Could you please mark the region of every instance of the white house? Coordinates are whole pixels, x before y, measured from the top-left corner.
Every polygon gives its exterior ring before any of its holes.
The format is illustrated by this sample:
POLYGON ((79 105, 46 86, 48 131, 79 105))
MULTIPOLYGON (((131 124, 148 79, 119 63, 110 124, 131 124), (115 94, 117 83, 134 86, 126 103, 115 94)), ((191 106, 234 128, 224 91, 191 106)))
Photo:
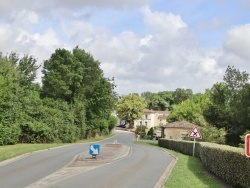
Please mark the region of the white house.
POLYGON ((153 110, 145 109, 144 108, 142 117, 139 119, 134 121, 134 128, 141 125, 147 126, 149 128, 164 125, 167 123, 166 120, 166 119, 170 112, 168 111, 159 111, 153 110))

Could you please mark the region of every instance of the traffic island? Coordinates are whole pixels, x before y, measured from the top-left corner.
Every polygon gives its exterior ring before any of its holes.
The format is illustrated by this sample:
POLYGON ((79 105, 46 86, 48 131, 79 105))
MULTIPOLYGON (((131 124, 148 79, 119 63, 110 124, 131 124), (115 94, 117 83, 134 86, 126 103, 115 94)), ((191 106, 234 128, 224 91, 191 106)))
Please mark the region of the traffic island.
POLYGON ((26 187, 27 188, 35 188, 46 187, 50 187, 54 184, 69 178, 85 172, 111 163, 119 160, 125 157, 129 154, 130 150, 130 147, 120 144, 114 143, 116 144, 112 144, 100 145, 100 153, 94 158, 90 155, 88 151, 85 151, 76 156, 72 162, 67 166, 36 182, 26 187))
POLYGON ((120 144, 108 144, 104 145, 101 145, 100 154, 94 157, 91 156, 88 152, 89 151, 85 151, 77 156, 75 159, 68 167, 75 167, 94 166, 98 166, 110 163, 125 157, 129 154, 130 148, 127 146, 120 144))

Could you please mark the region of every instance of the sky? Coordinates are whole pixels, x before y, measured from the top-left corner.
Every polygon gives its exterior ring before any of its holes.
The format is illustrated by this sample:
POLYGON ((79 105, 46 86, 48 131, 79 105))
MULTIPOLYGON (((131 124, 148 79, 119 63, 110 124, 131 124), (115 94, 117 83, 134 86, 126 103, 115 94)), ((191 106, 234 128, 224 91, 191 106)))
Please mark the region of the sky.
MULTIPOLYGON (((210 89, 215 83, 223 81, 223 77, 228 66, 233 66, 241 71, 250 72, 250 0, 120 0, 9 0, 0 2, 0 51, 4 54, 14 51, 21 57, 25 54, 31 55, 37 58, 37 64, 42 65, 44 60, 48 60, 57 48, 64 48, 71 51, 77 46, 92 55, 94 59, 99 61, 105 77, 115 78, 116 92, 121 95, 133 93, 168 91, 174 91, 178 88, 191 89, 195 93, 204 93, 206 88, 210 89)), ((38 72, 37 82, 41 82, 42 73, 38 72)))

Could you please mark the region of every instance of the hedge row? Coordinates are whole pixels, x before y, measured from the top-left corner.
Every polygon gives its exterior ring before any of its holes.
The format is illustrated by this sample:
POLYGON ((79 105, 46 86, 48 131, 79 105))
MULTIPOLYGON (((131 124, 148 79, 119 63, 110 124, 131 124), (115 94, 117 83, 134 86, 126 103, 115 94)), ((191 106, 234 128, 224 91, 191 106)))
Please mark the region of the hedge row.
MULTIPOLYGON (((244 153, 244 149, 240 148, 231 147, 229 146, 203 142, 196 142, 195 149, 195 157, 198 157, 206 168, 217 176, 221 178, 226 182, 235 187, 244 188, 250 188, 250 158, 247 158, 244 153)), ((188 155, 193 156, 193 142, 189 141, 172 140, 164 139, 159 139, 158 144, 162 147, 176 151, 188 155)))

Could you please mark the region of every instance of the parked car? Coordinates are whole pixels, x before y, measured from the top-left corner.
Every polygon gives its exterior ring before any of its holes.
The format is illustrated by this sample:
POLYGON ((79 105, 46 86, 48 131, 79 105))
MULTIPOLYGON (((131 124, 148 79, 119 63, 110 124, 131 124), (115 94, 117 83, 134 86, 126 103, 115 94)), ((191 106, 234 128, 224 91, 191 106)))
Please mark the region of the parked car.
POLYGON ((123 125, 119 125, 116 127, 125 128, 126 128, 126 125, 122 124, 123 125))
POLYGON ((160 139, 161 137, 161 131, 157 130, 156 130, 153 135, 154 135, 154 137, 157 141, 159 137, 160 139))

